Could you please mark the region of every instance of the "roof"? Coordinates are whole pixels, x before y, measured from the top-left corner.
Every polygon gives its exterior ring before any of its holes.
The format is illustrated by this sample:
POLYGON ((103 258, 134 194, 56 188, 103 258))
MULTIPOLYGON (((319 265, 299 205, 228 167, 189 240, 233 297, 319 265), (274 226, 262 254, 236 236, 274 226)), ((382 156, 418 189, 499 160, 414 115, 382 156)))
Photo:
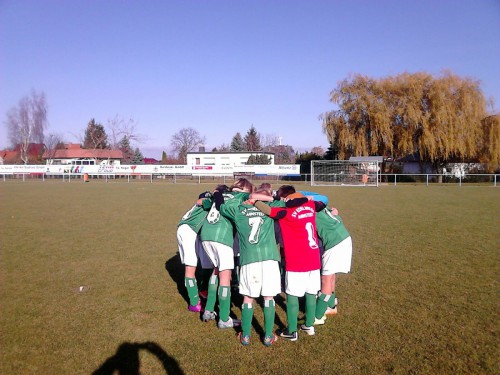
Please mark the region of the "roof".
POLYGON ((276 154, 272 152, 256 151, 214 151, 210 152, 187 152, 187 154, 259 154, 274 155, 276 154))
POLYGON ((120 150, 96 149, 80 149, 73 148, 71 149, 61 149, 55 150, 51 153, 46 152, 43 154, 43 158, 60 159, 85 158, 108 159, 123 159, 123 152, 120 150))
POLYGON ((384 157, 382 156, 351 156, 349 159, 349 161, 360 162, 373 162, 375 161, 383 163, 384 157))
POLYGON ((4 151, 0 151, 0 157, 2 157, 4 163, 15 162, 18 157, 19 153, 20 152, 8 150, 2 150, 4 151))

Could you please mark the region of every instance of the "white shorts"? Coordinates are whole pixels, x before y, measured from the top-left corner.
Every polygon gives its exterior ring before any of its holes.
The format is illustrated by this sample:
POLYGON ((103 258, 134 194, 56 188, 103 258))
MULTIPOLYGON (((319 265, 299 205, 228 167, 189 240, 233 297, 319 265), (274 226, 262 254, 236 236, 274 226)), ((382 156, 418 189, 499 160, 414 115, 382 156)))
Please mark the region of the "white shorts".
POLYGON ((322 256, 322 275, 330 275, 338 273, 349 273, 351 268, 352 252, 352 240, 350 236, 332 248, 325 251, 322 256))
POLYGON ((274 260, 266 260, 266 261, 251 263, 240 267, 240 274, 239 293, 242 295, 254 298, 258 298, 260 296, 273 297, 281 292, 281 278, 279 262, 274 260))
POLYGON ((197 234, 190 226, 186 224, 181 224, 177 229, 177 234, 178 248, 182 264, 196 267, 198 262, 197 249, 196 250, 197 242, 197 234))
POLYGON ((202 241, 203 248, 214 266, 218 267, 219 271, 228 270, 234 269, 234 254, 233 249, 229 246, 217 242, 209 241, 202 241))
POLYGON ((302 272, 298 272, 286 271, 285 276, 286 290, 285 292, 293 296, 301 297, 305 295, 305 293, 312 294, 317 294, 321 287, 321 281, 320 270, 313 270, 315 271, 302 272))

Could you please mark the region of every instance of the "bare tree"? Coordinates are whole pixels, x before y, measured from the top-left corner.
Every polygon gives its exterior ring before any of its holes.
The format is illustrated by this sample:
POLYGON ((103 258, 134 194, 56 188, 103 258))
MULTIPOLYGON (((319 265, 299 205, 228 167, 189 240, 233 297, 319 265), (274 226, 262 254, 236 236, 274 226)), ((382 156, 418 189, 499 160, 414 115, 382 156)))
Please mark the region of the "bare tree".
POLYGON ((6 125, 8 129, 9 138, 13 147, 14 148, 19 145, 21 159, 26 165, 28 162, 28 152, 30 143, 43 143, 44 139, 44 130, 48 127, 47 116, 47 106, 45 94, 42 92, 38 94, 34 89, 30 95, 22 98, 19 102, 17 106, 10 109, 7 114, 6 125))
POLYGON ((171 144, 173 151, 177 154, 179 159, 186 162, 186 156, 187 152, 193 151, 196 147, 205 143, 206 138, 201 136, 198 131, 192 128, 183 128, 178 132, 174 134, 171 138, 171 144))
POLYGON ((64 148, 64 144, 60 135, 56 134, 49 134, 45 139, 45 154, 47 159, 51 161, 54 157, 56 152, 56 150, 63 148, 64 148))
POLYGON ((121 141, 125 138, 132 143, 140 143, 144 140, 144 136, 138 133, 136 129, 137 124, 135 120, 131 118, 125 121, 121 116, 116 115, 113 119, 108 119, 107 125, 108 133, 110 140, 111 147, 115 149, 119 147, 121 141))

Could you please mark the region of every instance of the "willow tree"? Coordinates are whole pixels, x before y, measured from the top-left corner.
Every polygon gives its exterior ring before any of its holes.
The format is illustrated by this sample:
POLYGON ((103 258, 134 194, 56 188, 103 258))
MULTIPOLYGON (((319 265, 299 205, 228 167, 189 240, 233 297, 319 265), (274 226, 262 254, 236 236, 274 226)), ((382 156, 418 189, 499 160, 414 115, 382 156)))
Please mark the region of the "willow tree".
POLYGON ((339 109, 322 114, 324 131, 327 135, 330 142, 339 148, 339 159, 352 155, 361 156, 380 155, 395 158, 418 152, 422 161, 431 162, 437 171, 441 164, 451 161, 469 161, 478 159, 484 146, 482 142, 484 129, 483 121, 486 116, 486 101, 477 81, 467 78, 462 78, 448 72, 438 77, 425 73, 405 73, 392 77, 375 79, 360 75, 341 81, 331 94, 331 100, 339 109))

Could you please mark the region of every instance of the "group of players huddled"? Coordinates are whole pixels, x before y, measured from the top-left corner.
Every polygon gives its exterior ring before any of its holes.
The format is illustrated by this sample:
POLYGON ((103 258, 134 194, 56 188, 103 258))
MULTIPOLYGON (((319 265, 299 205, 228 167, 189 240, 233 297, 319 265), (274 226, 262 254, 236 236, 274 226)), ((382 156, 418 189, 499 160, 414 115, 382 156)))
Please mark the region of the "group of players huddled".
POLYGON ((249 345, 254 308, 254 299, 263 296, 264 336, 261 341, 267 346, 274 344, 279 336, 292 341, 298 340, 298 329, 309 335, 315 335, 314 325, 324 325, 327 314, 337 314, 337 299, 335 295, 335 273, 349 273, 351 267, 352 241, 336 209, 328 206, 328 197, 311 192, 297 191, 290 185, 284 185, 274 192, 270 184, 265 183, 256 188, 247 179, 239 178, 230 186, 218 185, 213 192, 201 193, 196 203, 182 218, 177 229, 177 236, 180 258, 185 267, 185 284, 189 298, 188 311, 201 313, 204 323, 217 319, 215 307, 218 300, 219 319, 217 324, 220 329, 242 326, 238 336, 242 345, 249 345), (241 321, 230 317, 231 297, 231 280, 236 263, 238 267, 237 278, 243 301, 241 312, 241 321), (287 327, 274 332, 275 310, 274 297, 282 292, 282 283, 286 296, 287 327), (195 274, 198 263, 202 266, 202 271, 211 273, 205 290, 199 291, 195 274), (305 297, 305 322, 298 327, 299 297, 305 297), (201 297, 206 300, 203 307, 201 297))

